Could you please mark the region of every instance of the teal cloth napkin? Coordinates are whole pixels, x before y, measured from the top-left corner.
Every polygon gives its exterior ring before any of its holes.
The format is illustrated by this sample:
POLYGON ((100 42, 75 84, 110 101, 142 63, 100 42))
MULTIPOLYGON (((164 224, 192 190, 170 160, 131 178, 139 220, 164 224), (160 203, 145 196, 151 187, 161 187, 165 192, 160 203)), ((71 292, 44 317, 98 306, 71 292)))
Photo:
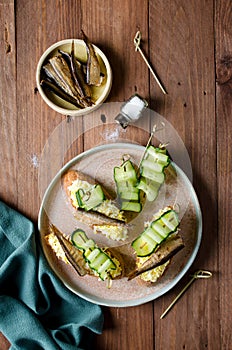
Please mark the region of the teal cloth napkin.
POLYGON ((11 350, 60 350, 93 349, 92 342, 95 333, 100 334, 102 330, 103 316, 101 308, 77 296, 67 289, 53 273, 49 266, 37 241, 39 235, 36 233, 32 222, 19 213, 0 201, 0 331, 7 337, 11 344, 11 350))

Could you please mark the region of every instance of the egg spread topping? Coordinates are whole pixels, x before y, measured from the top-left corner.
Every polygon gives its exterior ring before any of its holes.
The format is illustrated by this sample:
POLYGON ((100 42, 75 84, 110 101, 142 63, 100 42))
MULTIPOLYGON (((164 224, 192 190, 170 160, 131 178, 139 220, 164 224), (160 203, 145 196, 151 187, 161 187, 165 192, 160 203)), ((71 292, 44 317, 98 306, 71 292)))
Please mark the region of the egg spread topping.
MULTIPOLYGON (((124 221, 124 215, 122 211, 115 205, 111 199, 104 199, 99 205, 92 209, 93 210, 114 219, 120 220, 124 221)), ((68 188, 70 192, 70 197, 72 201, 72 203, 75 208, 79 208, 79 206, 76 194, 78 190, 87 191, 85 192, 91 191, 94 187, 96 185, 92 185, 85 181, 77 179, 68 188)))

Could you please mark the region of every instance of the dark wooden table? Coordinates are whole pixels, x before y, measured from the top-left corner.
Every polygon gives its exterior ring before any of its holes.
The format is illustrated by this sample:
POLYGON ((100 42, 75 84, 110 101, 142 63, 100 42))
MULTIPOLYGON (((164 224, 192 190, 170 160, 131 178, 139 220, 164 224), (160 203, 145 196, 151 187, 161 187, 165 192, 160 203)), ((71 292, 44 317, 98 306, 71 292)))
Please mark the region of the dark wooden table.
MULTIPOLYGON (((99 350, 154 349, 223 350, 232 348, 232 296, 232 273, 231 206, 232 161, 231 157, 232 105, 232 0, 159 0, 149 1, 115 0, 111 1, 49 0, 0 0, 1 41, 0 86, 1 109, 0 113, 1 133, 0 142, 1 146, 0 199, 22 212, 36 223, 41 200, 38 194, 38 169, 41 152, 50 134, 66 117, 57 113, 46 105, 37 91, 35 77, 37 63, 44 50, 55 42, 67 38, 79 37, 80 30, 84 29, 93 42, 103 50, 109 59, 113 72, 113 86, 107 101, 111 102, 124 101, 136 92, 148 100, 150 107, 165 117, 174 127, 183 140, 189 153, 193 170, 193 184, 199 198, 203 216, 203 238, 199 253, 190 272, 203 268, 211 271, 214 275, 210 280, 195 282, 165 318, 160 320, 161 313, 190 278, 187 274, 170 292, 156 300, 140 306, 127 308, 104 308, 105 322, 103 335, 97 336, 94 348, 99 350), (134 49, 133 38, 139 28, 143 38, 142 48, 168 91, 168 95, 163 95, 138 53, 134 49)), ((93 128, 79 145, 78 152, 95 146, 99 133, 93 128)), ((9 343, 1 335, 0 350, 8 349, 9 343)), ((91 125, 91 120, 85 117, 79 119, 84 126, 86 119, 91 125)))

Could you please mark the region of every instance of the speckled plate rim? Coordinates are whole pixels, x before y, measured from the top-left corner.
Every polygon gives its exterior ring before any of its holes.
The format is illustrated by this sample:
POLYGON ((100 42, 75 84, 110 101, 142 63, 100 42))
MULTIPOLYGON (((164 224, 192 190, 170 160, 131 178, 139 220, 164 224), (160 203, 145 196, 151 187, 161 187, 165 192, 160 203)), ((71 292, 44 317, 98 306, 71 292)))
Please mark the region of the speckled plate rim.
MULTIPOLYGON (((129 307, 141 305, 156 299, 169 291, 177 284, 190 268, 196 257, 201 244, 202 234, 202 215, 200 205, 195 191, 190 181, 185 173, 175 164, 174 164, 177 173, 181 176, 189 190, 191 199, 193 200, 194 207, 196 211, 197 224, 196 241, 194 248, 188 260, 182 270, 178 273, 176 277, 165 286, 156 292, 145 297, 126 301, 108 300, 94 296, 91 294, 80 292, 70 286, 60 275, 58 271, 56 271, 51 265, 51 268, 61 280, 65 286, 75 294, 90 302, 104 306, 113 307, 129 307)), ((56 183, 67 169, 71 167, 83 158, 85 158, 94 153, 97 152, 109 149, 115 149, 119 148, 129 149, 133 148, 139 151, 144 150, 143 146, 131 143, 115 143, 113 144, 107 144, 95 147, 78 155, 65 164, 52 180, 46 191, 42 200, 38 216, 38 228, 40 233, 42 227, 43 217, 45 215, 44 208, 45 205, 49 199, 50 194, 53 188, 56 183)))

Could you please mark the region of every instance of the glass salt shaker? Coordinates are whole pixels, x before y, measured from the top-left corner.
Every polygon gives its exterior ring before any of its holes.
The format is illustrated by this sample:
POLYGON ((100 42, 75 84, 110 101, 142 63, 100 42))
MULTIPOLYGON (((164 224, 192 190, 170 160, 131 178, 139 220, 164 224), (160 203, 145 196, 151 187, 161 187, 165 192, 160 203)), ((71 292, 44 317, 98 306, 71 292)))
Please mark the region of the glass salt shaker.
POLYGON ((143 111, 148 105, 147 101, 139 96, 138 94, 135 94, 127 101, 122 105, 120 112, 116 117, 115 120, 118 123, 125 129, 129 124, 129 123, 137 121, 140 118, 143 111))

